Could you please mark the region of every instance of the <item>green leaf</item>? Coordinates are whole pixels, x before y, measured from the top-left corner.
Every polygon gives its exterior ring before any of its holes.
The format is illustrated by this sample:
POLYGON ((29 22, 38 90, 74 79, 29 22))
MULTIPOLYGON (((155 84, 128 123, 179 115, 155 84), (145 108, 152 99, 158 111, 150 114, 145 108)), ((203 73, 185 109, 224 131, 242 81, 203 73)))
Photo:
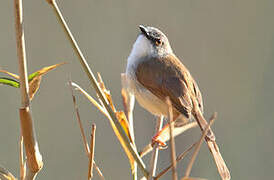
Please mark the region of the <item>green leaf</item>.
POLYGON ((34 79, 33 78, 39 75, 39 74, 38 70, 37 72, 35 72, 29 75, 28 78, 28 82, 30 82, 34 79))
POLYGON ((8 85, 14 87, 19 88, 20 86, 19 82, 13 79, 4 77, 0 77, 0 84, 8 85))

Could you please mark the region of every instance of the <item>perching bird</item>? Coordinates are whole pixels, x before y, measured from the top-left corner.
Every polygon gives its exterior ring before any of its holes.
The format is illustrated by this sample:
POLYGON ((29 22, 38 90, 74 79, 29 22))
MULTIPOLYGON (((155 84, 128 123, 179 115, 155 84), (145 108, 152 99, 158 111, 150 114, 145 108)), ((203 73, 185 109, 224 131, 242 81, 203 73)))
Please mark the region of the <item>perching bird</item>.
MULTIPOLYGON (((181 114, 187 119, 194 117, 202 130, 204 130, 207 126, 207 122, 203 116, 203 103, 201 94, 197 84, 187 69, 176 56, 173 52, 167 37, 159 29, 152 27, 147 27, 140 25, 139 27, 141 31, 136 40, 127 61, 126 75, 127 77, 130 92, 134 94, 137 100, 141 106, 156 116, 168 116, 168 106, 166 102, 166 98, 169 97, 172 105, 174 119, 177 126, 181 125, 180 120, 176 120, 181 114)), ((220 153, 217 145, 215 141, 215 137, 211 129, 210 129, 205 139, 217 165, 217 167, 223 179, 230 179, 230 174, 220 153)))

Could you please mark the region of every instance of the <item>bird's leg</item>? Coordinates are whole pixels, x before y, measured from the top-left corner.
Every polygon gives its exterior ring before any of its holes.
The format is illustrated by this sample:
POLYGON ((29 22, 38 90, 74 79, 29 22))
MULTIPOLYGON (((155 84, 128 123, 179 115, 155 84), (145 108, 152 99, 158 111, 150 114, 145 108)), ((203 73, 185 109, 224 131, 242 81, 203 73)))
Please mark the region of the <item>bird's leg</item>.
POLYGON ((152 138, 152 144, 151 142, 152 148, 156 142, 161 148, 166 146, 165 142, 163 142, 160 140, 158 138, 160 134, 161 131, 162 133, 163 122, 164 118, 163 116, 160 116, 158 117, 157 118, 158 123, 157 121, 155 129, 155 134, 152 138))
MULTIPOLYGON (((167 137, 165 136, 169 137, 169 124, 166 124, 160 131, 156 132, 156 133, 152 138, 152 146, 156 143, 160 144, 159 145, 162 149, 166 148, 166 143, 160 139, 170 139, 168 138, 159 138, 160 136, 163 137, 167 137)), ((174 117, 173 118, 172 123, 176 123, 177 119, 178 118, 180 114, 176 113, 174 113, 174 117)))

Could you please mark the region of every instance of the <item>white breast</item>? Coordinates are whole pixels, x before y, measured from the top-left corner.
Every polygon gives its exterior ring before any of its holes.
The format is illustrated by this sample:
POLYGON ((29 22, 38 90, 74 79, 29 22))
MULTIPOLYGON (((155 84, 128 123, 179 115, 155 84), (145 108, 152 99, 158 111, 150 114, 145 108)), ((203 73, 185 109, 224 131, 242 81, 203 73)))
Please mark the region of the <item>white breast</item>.
POLYGON ((134 44, 130 54, 127 61, 127 72, 132 70, 133 67, 135 69, 139 62, 138 61, 143 57, 147 56, 152 53, 153 49, 151 48, 153 48, 151 44, 144 35, 140 34, 137 38, 137 39, 134 44))
POLYGON ((127 63, 127 67, 126 72, 128 84, 128 88, 130 92, 134 94, 139 104, 150 112, 155 115, 167 115, 167 105, 161 100, 144 87, 137 81, 135 73, 136 68, 140 62, 142 58, 147 56, 152 53, 153 49, 152 45, 150 43, 143 35, 139 35, 136 41, 133 46, 132 50, 128 58, 127 63))

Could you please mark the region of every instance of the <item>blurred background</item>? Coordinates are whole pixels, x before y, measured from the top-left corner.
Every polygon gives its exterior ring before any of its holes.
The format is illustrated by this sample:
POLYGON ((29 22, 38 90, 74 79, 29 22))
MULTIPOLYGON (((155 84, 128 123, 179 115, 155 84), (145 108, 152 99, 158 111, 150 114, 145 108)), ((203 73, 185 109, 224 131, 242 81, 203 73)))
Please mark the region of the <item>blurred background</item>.
MULTIPOLYGON (((273 96, 274 88, 274 20, 274 0, 226 0, 140 1, 65 0, 67 1, 57 1, 90 66, 95 73, 99 71, 111 92, 118 109, 122 109, 120 90, 120 74, 125 71, 128 56, 139 32, 138 25, 141 24, 159 27, 168 37, 175 53, 189 69, 198 83, 203 95, 205 108, 205 115, 208 119, 214 111, 218 111, 218 118, 213 127, 224 158, 231 171, 232 179, 247 179, 252 180, 273 178, 274 158, 274 131, 274 100, 273 96)), ((43 67, 65 61, 69 63, 49 73, 42 81, 41 86, 32 103, 32 110, 41 152, 43 156, 44 167, 36 179, 87 179, 88 160, 85 153, 78 125, 75 117, 70 90, 67 84, 69 77, 94 96, 94 92, 55 16, 52 9, 44 0, 39 1, 24 1, 24 22, 28 67, 29 74, 43 67)), ((126 180, 131 178, 128 160, 113 132, 107 119, 81 95, 77 94, 77 100, 87 136, 89 136, 92 122, 97 124, 95 158, 106 179, 115 179, 126 180)), ((20 105, 20 90, 11 87, 0 86, 0 164, 19 178, 19 139, 20 131, 18 109, 20 105)), ((15 37, 13 1, 0 1, 0 52, 1 56, 0 67, 14 73, 18 73, 15 37)), ((152 138, 155 124, 154 117, 136 104, 134 114, 137 147, 141 150, 152 138)), ((193 167, 192 176, 213 179, 220 179, 213 160, 206 145, 204 144, 193 167)), ((197 127, 176 138, 177 154, 181 153, 201 135, 197 127)), ((158 172, 170 163, 169 150, 162 150, 159 157, 158 172)), ((188 158, 179 163, 178 169, 180 177, 184 174, 188 158)), ((170 179, 172 174, 167 174, 162 179, 170 179)), ((148 165, 150 157, 148 156, 143 159, 148 165)), ((95 180, 99 178, 95 171, 95 180)))

